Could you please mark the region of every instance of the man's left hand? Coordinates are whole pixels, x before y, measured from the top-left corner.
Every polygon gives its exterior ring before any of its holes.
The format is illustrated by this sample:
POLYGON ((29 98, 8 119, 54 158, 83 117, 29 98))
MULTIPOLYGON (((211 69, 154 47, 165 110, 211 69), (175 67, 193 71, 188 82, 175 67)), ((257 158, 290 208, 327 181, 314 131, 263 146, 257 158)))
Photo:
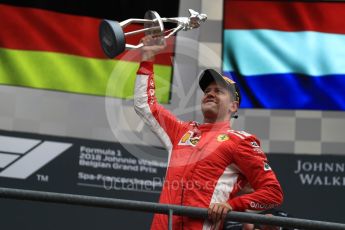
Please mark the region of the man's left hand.
POLYGON ((228 203, 224 202, 224 203, 211 203, 208 209, 208 218, 213 222, 213 226, 212 229, 215 230, 219 229, 221 228, 226 216, 229 211, 232 211, 232 207, 228 203))

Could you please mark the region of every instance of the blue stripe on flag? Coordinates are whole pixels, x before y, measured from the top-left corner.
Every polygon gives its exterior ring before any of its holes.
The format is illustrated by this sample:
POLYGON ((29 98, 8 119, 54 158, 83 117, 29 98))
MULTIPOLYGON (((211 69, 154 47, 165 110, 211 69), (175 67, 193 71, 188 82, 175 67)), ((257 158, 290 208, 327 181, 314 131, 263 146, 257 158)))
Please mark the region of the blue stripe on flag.
POLYGON ((280 109, 304 109, 327 110, 345 110, 345 74, 337 75, 329 75, 320 77, 316 76, 310 76, 299 74, 271 74, 252 76, 239 76, 232 71, 230 72, 224 72, 225 75, 230 76, 240 85, 242 100, 240 108, 257 108, 280 109))

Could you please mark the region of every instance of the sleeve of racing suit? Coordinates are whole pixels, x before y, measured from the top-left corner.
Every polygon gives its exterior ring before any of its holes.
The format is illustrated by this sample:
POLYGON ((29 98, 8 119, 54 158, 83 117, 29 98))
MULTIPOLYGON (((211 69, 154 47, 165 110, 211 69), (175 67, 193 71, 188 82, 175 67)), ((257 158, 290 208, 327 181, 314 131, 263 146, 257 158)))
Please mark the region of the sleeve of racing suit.
POLYGON ((283 200, 283 192, 274 172, 273 172, 268 163, 266 156, 257 143, 259 143, 254 136, 250 136, 241 141, 238 145, 237 152, 233 155, 235 163, 246 178, 251 186, 254 190, 254 192, 233 198, 229 202, 234 211, 258 210, 263 210, 270 209, 281 204, 283 200))
POLYGON ((135 85, 134 100, 134 107, 136 112, 152 130, 161 140, 168 149, 171 149, 173 145, 177 135, 179 128, 182 124, 175 116, 158 103, 155 94, 155 86, 153 68, 153 63, 148 61, 144 61, 140 63, 140 66, 137 72, 137 76, 135 85))

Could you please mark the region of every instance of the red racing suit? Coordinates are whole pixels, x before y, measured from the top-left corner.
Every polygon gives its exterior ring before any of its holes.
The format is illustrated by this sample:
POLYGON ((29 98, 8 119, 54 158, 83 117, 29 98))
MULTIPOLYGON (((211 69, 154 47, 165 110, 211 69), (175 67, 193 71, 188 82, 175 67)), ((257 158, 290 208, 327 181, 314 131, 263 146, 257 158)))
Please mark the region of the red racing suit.
MULTIPOLYGON (((184 122, 180 121, 166 109, 157 103, 155 96, 155 86, 152 62, 142 62, 137 73, 134 98, 135 110, 157 135, 165 145, 169 152, 167 173, 160 198, 160 203, 208 208, 211 203, 229 202, 234 211, 261 210, 270 209, 282 203, 283 197, 281 187, 274 173, 271 169, 256 137, 243 131, 235 131, 230 128, 230 122, 199 124, 195 122, 184 122), (249 184, 254 192, 242 195, 238 195, 241 190, 249 184)), ((173 216, 173 229, 211 229, 212 224, 207 220, 178 216, 173 216)), ((151 229, 167 229, 168 223, 167 215, 155 214, 152 224, 151 229)))

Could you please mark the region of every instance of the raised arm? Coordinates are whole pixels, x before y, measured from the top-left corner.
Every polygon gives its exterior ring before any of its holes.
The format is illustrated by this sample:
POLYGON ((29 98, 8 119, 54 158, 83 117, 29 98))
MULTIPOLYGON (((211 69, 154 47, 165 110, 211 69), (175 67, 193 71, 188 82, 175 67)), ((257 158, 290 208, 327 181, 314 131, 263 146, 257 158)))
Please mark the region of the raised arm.
POLYGON ((149 36, 142 39, 144 46, 142 49, 142 61, 138 70, 135 86, 134 99, 134 108, 137 113, 160 139, 170 151, 175 140, 180 128, 183 124, 182 122, 178 121, 176 117, 157 102, 155 95, 155 85, 153 67, 153 61, 156 54, 162 51, 165 47, 165 45, 155 45, 153 38, 149 36))

